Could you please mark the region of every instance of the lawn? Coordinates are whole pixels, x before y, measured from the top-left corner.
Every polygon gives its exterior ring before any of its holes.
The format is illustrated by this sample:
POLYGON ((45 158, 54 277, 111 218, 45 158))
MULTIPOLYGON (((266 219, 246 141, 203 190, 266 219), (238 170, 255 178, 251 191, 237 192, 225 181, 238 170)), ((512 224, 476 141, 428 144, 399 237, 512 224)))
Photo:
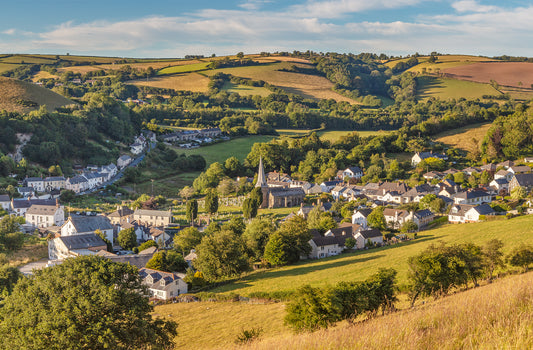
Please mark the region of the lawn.
POLYGON ((490 85, 461 80, 423 76, 418 78, 417 99, 426 100, 431 97, 439 98, 444 100, 451 99, 457 99, 461 98, 470 99, 481 99, 483 95, 499 95, 500 93, 490 85))
POLYGON ((208 167, 211 163, 218 162, 223 163, 228 158, 232 156, 236 157, 241 161, 243 161, 249 153, 254 143, 267 142, 275 138, 275 136, 265 135, 261 135, 259 136, 250 136, 237 138, 212 145, 204 146, 194 149, 188 149, 174 148, 179 153, 183 153, 187 155, 197 154, 203 156, 206 160, 208 167))
POLYGON ((185 73, 199 71, 207 69, 207 66, 211 63, 209 62, 199 62, 201 63, 196 63, 184 65, 178 65, 164 68, 158 71, 157 74, 159 76, 173 74, 181 73, 185 73))
POLYGON ((301 286, 307 284, 318 286, 332 285, 341 281, 362 280, 370 276, 382 267, 394 267, 398 272, 399 285, 404 286, 407 282, 407 274, 408 270, 407 259, 417 254, 432 244, 441 241, 451 243, 472 242, 480 245, 493 238, 501 239, 505 245, 503 250, 507 253, 522 243, 533 243, 533 216, 524 216, 509 220, 453 225, 446 225, 437 229, 420 232, 418 239, 396 245, 341 255, 318 260, 306 260, 294 265, 261 271, 254 272, 234 282, 216 288, 211 291, 221 293, 234 292, 244 296, 254 292, 263 292, 267 293, 292 291, 301 286))

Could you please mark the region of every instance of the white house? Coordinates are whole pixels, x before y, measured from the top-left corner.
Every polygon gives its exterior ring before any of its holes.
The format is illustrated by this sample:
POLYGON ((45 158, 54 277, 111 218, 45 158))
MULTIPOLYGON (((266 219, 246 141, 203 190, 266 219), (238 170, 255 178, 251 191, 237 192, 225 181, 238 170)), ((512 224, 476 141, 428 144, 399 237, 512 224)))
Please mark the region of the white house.
POLYGON ((485 203, 491 203, 492 199, 490 194, 486 192, 478 190, 470 190, 468 191, 461 192, 455 195, 454 200, 454 204, 458 204, 477 205, 485 203))
POLYGON ((502 191, 503 190, 506 192, 508 192, 509 188, 509 183, 506 178, 499 178, 492 180, 489 184, 489 186, 498 192, 502 191))
POLYGON ((411 163, 414 168, 417 165, 422 161, 429 158, 435 158, 444 160, 448 160, 448 158, 446 155, 437 153, 429 152, 417 152, 412 158, 411 163))
POLYGON ((72 216, 68 218, 61 228, 61 236, 69 236, 86 234, 93 233, 97 230, 101 231, 109 242, 113 243, 113 227, 110 222, 105 216, 98 215, 96 216, 72 216))
POLYGON ((424 227, 428 225, 434 219, 435 215, 430 210, 426 209, 422 210, 420 210, 414 213, 413 217, 412 218, 413 222, 417 225, 419 229, 424 227))
POLYGON ((75 192, 76 193, 80 193, 86 191, 89 187, 89 182, 86 177, 85 177, 81 175, 78 175, 73 177, 66 180, 66 188, 75 192))
POLYGON ((45 191, 49 192, 53 190, 58 190, 66 187, 66 181, 65 177, 61 176, 57 176, 55 177, 48 177, 44 179, 44 185, 45 191))
POLYGON ((466 211, 465 216, 465 222, 476 222, 480 221, 480 216, 491 216, 496 214, 494 210, 487 204, 483 204, 472 208, 466 211))
POLYGON ((363 175, 364 175, 362 170, 357 166, 352 166, 354 167, 349 167, 345 169, 342 173, 343 179, 347 177, 350 178, 360 179, 363 175))
POLYGON ((340 239, 335 236, 319 236, 317 235, 310 240, 309 243, 312 248, 308 258, 316 259, 323 258, 340 254, 344 248, 344 240, 340 239))
POLYGON ((30 187, 39 192, 45 192, 44 181, 42 178, 38 177, 29 177, 24 180, 24 182, 26 187, 30 187))
POLYGON ((495 179, 505 178, 508 182, 510 182, 514 176, 514 173, 510 171, 504 170, 499 170, 499 171, 495 173, 494 178, 495 179))
POLYGON ((64 211, 63 206, 60 206, 58 202, 56 205, 33 205, 26 211, 25 216, 26 223, 27 223, 39 228, 54 226, 62 226, 64 223, 64 211))
POLYGON ((356 233, 355 237, 354 237, 356 241, 356 245, 358 249, 362 249, 366 247, 367 243, 370 242, 375 245, 379 245, 383 244, 383 236, 379 230, 375 229, 371 229, 367 230, 363 230, 356 233))
POLYGON ((385 208, 383 212, 386 221, 388 226, 392 228, 398 229, 406 222, 413 219, 413 215, 409 212, 405 210, 385 208))
POLYGON ((473 205, 461 205, 455 204, 453 205, 452 205, 448 214, 448 221, 451 223, 462 223, 466 222, 466 218, 465 216, 467 211, 474 207, 473 205))
POLYGON ((138 142, 134 142, 134 143, 130 145, 130 151, 135 155, 141 154, 144 149, 144 146, 140 143, 138 142))
POLYGON ((18 216, 24 216, 29 208, 34 205, 47 205, 56 206, 56 200, 48 199, 31 199, 12 199, 11 204, 11 212, 18 216))
POLYGON ((87 234, 71 236, 61 236, 53 239, 48 242, 48 252, 50 260, 67 259, 65 258, 87 255, 94 255, 99 251, 108 249, 106 243, 99 237, 93 233, 94 234, 87 234))
POLYGON ((370 213, 371 213, 373 209, 369 208, 362 208, 364 209, 354 210, 354 214, 352 216, 352 224, 357 224, 364 228, 367 228, 368 226, 367 218, 370 213))
POLYGON ((142 224, 150 225, 155 226, 165 226, 169 225, 172 221, 172 214, 170 210, 168 211, 148 210, 136 209, 133 214, 133 219, 142 224))
POLYGON ((175 273, 164 272, 156 270, 144 268, 141 268, 139 271, 142 281, 148 288, 152 296, 158 299, 167 300, 182 294, 186 294, 188 291, 187 283, 185 283, 179 275, 175 273))
POLYGON ((127 166, 131 163, 133 159, 128 155, 123 155, 117 159, 117 167, 121 169, 127 166))

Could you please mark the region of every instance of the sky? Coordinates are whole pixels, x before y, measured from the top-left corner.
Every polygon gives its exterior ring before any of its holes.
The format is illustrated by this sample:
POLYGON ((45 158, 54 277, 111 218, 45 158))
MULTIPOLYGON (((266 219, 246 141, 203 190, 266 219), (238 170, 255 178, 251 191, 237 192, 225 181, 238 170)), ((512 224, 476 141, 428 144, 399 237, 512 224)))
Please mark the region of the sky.
POLYGON ((303 0, 292 1, 274 0, 231 0, 227 1, 201 0, 188 1, 174 0, 139 1, 107 0, 18 0, 4 2, 0 16, 0 53, 37 53, 131 57, 182 57, 186 55, 225 55, 239 52, 250 53, 285 51, 303 51, 351 53, 369 52, 388 55, 427 54, 433 51, 446 54, 533 56, 533 1, 513 0, 303 0))

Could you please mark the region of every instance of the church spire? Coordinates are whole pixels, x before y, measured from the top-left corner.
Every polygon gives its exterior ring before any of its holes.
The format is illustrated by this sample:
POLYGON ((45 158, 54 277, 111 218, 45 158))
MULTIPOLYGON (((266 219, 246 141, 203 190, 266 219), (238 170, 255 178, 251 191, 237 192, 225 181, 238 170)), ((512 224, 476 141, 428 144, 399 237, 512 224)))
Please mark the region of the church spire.
POLYGON ((265 187, 267 186, 265 173, 264 170, 262 159, 262 157, 260 157, 258 170, 258 174, 257 181, 255 187, 265 187))

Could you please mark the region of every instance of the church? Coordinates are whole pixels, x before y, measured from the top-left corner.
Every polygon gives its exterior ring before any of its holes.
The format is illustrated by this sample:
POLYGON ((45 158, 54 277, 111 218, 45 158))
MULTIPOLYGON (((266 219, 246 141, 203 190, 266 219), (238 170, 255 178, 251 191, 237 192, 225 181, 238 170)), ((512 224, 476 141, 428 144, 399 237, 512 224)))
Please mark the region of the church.
POLYGON ((257 181, 255 187, 260 187, 263 195, 263 201, 260 208, 268 208, 291 207, 302 205, 305 195, 305 193, 302 188, 271 187, 269 187, 266 178, 262 161, 260 157, 257 181))

